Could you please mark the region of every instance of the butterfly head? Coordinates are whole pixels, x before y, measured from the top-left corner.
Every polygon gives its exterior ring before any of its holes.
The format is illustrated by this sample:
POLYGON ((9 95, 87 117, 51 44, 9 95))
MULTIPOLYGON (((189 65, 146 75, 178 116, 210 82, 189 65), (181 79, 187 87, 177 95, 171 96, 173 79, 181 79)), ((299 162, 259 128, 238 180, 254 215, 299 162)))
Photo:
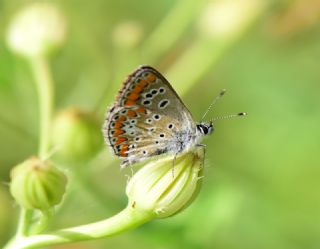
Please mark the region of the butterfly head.
POLYGON ((202 136, 210 135, 214 130, 213 124, 210 120, 210 122, 202 122, 198 124, 197 124, 196 128, 197 126, 198 133, 199 131, 202 136))

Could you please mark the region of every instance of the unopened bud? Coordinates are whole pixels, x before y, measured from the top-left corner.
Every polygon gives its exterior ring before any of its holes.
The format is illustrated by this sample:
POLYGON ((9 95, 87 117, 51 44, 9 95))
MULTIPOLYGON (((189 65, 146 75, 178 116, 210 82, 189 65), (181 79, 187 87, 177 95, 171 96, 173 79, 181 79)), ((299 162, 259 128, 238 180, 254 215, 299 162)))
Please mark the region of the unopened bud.
POLYGON ((181 211, 191 203, 196 196, 201 185, 202 171, 204 153, 202 148, 195 148, 195 150, 181 154, 174 159, 174 155, 169 155, 148 163, 141 168, 130 180, 127 186, 126 191, 131 207, 142 211, 149 212, 159 218, 165 218, 174 215, 181 211))
POLYGON ((112 39, 115 45, 116 46, 126 48, 132 48, 139 44, 139 43, 142 39, 143 31, 141 24, 135 21, 128 21, 121 23, 115 27, 115 28, 112 35, 112 39))
POLYGON ((50 163, 42 160, 34 156, 13 168, 11 172, 11 176, 10 191, 18 204, 27 209, 39 209, 45 211, 60 203, 65 192, 67 179, 63 172, 50 163))
POLYGON ((64 17, 56 7, 49 3, 35 3, 21 10, 13 19, 8 29, 7 40, 8 46, 15 52, 26 57, 32 57, 41 55, 45 55, 61 45, 65 39, 66 27, 64 17))
POLYGON ((86 112, 76 108, 70 108, 66 110, 59 113, 55 119, 53 125, 53 131, 52 136, 53 146, 57 148, 57 154, 61 156, 65 159, 71 161, 80 161, 87 160, 91 158, 99 151, 103 144, 103 139, 101 133, 101 126, 94 114, 86 112))
POLYGON ((200 19, 199 28, 203 34, 217 38, 227 38, 236 36, 248 26, 262 10, 264 5, 264 0, 217 0, 209 3, 207 7, 202 15, 200 19))

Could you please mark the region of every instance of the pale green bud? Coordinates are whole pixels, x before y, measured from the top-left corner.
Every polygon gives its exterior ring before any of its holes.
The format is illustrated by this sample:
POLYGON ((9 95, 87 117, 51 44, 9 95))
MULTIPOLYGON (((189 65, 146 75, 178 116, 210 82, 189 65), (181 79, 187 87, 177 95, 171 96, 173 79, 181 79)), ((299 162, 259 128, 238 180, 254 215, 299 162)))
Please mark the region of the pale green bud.
POLYGON ((59 113, 56 117, 53 124, 52 140, 53 144, 57 151, 57 155, 61 156, 65 159, 71 161, 80 161, 87 160, 93 157, 101 148, 103 144, 103 138, 101 134, 101 126, 94 114, 86 112, 76 108, 70 108, 59 113))
POLYGON ((117 25, 113 31, 112 36, 112 40, 115 46, 125 48, 132 48, 138 45, 141 41, 143 34, 143 29, 140 23, 135 21, 127 21, 117 25))
POLYGON ((127 186, 126 191, 131 207, 141 211, 148 212, 158 218, 163 218, 171 216, 178 213, 190 204, 196 196, 201 184, 204 155, 203 148, 196 147, 193 151, 188 152, 178 155, 175 160, 173 165, 174 156, 170 155, 151 161, 142 167, 130 180, 127 186))
POLYGON ((33 57, 41 55, 46 55, 54 49, 58 47, 63 43, 65 39, 66 27, 64 17, 56 7, 49 3, 34 3, 18 12, 10 24, 7 34, 7 44, 11 50, 25 57, 33 57))
POLYGON ((20 205, 26 209, 38 209, 45 211, 60 203, 65 192, 67 179, 63 172, 50 163, 42 160, 36 157, 32 157, 12 169, 11 174, 10 192, 17 202, 20 205))
POLYGON ((200 16, 199 28, 202 33, 210 37, 221 38, 228 38, 233 37, 237 35, 245 29, 255 18, 261 11, 265 5, 263 0, 214 0, 216 1, 211 1, 205 9, 201 17, 200 16))

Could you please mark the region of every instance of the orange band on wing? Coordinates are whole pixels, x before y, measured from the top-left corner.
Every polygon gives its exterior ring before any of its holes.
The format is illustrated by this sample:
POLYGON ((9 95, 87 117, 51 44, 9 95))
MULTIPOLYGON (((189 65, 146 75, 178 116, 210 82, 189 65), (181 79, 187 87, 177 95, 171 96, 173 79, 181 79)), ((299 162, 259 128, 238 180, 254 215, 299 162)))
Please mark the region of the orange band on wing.
POLYGON ((114 133, 113 135, 116 136, 118 136, 124 133, 125 133, 125 131, 121 129, 117 129, 114 133))
POLYGON ((124 102, 124 106, 131 106, 136 105, 136 103, 140 96, 140 94, 143 90, 149 83, 145 80, 141 79, 135 86, 127 97, 125 101, 124 102))
POLYGON ((122 122, 126 120, 126 117, 122 115, 123 116, 120 116, 117 120, 117 122, 122 122))
POLYGON ((113 128, 118 129, 123 127, 123 123, 126 119, 126 117, 122 115, 123 116, 121 116, 117 119, 113 128))
POLYGON ((146 80, 141 79, 140 81, 135 88, 140 87, 143 89, 144 88, 149 84, 146 80))
POLYGON ((146 113, 146 109, 144 107, 140 107, 134 110, 137 112, 140 113, 146 113))
POLYGON ((115 143, 117 145, 122 143, 123 142, 127 141, 127 138, 123 137, 118 137, 115 143))
POLYGON ((153 74, 149 74, 147 78, 148 81, 151 82, 155 81, 156 80, 156 76, 153 74))
POLYGON ((132 110, 128 110, 127 115, 129 117, 136 117, 137 115, 137 113, 136 112, 132 110))
POLYGON ((124 103, 125 106, 132 106, 136 105, 136 101, 131 100, 127 99, 124 103))
POLYGON ((132 91, 134 93, 138 94, 142 92, 144 88, 148 85, 148 82, 144 80, 140 80, 138 84, 137 82, 137 84, 132 91))
POLYGON ((134 92, 132 92, 127 98, 127 99, 135 101, 136 100, 139 98, 139 94, 134 92))
POLYGON ((126 153, 128 150, 128 144, 124 144, 121 148, 120 153, 119 154, 124 157, 128 156, 127 155, 127 153, 126 153))
POLYGON ((122 122, 116 122, 114 126, 115 129, 118 129, 123 127, 122 122))
POLYGON ((136 85, 134 89, 133 88, 132 93, 139 94, 141 94, 139 93, 143 91, 143 87, 138 85, 136 85))

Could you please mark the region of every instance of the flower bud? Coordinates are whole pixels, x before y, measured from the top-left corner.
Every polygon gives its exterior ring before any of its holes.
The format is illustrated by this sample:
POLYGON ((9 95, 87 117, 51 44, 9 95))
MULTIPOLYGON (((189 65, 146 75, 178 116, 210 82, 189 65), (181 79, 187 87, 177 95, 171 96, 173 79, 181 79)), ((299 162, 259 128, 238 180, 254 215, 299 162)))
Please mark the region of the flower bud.
POLYGON ((112 35, 112 40, 114 44, 115 45, 119 47, 126 48, 132 48, 138 45, 142 38, 143 34, 143 29, 140 23, 135 21, 128 21, 121 23, 114 28, 112 35))
POLYGON ((66 110, 59 113, 55 119, 53 125, 53 129, 52 138, 53 144, 57 149, 57 154, 66 160, 71 161, 80 161, 87 160, 93 157, 100 149, 103 143, 103 139, 101 133, 101 128, 99 123, 96 118, 92 113, 88 113, 80 110, 76 108, 70 108, 66 110))
POLYGON ((165 218, 178 213, 190 204, 196 196, 200 187, 204 154, 203 148, 196 147, 195 150, 178 155, 174 161, 174 155, 165 156, 157 160, 152 161, 143 166, 130 180, 127 186, 126 191, 131 207, 154 214, 158 218, 165 218))
POLYGON ((264 1, 260 0, 217 0, 215 1, 211 1, 206 8, 200 19, 199 28, 202 33, 210 37, 221 38, 228 38, 236 36, 248 26, 262 10, 264 5, 264 1))
POLYGON ((31 57, 48 54, 50 52, 55 48, 59 46, 64 42, 66 30, 65 20, 59 10, 53 5, 49 3, 35 3, 20 11, 13 19, 9 27, 7 35, 7 42, 9 47, 15 52, 26 57, 31 57))
POLYGON ((47 210, 60 203, 65 192, 67 180, 66 176, 58 169, 49 162, 43 161, 36 157, 32 157, 12 169, 11 176, 10 191, 18 204, 27 209, 39 209, 43 211, 47 210))

